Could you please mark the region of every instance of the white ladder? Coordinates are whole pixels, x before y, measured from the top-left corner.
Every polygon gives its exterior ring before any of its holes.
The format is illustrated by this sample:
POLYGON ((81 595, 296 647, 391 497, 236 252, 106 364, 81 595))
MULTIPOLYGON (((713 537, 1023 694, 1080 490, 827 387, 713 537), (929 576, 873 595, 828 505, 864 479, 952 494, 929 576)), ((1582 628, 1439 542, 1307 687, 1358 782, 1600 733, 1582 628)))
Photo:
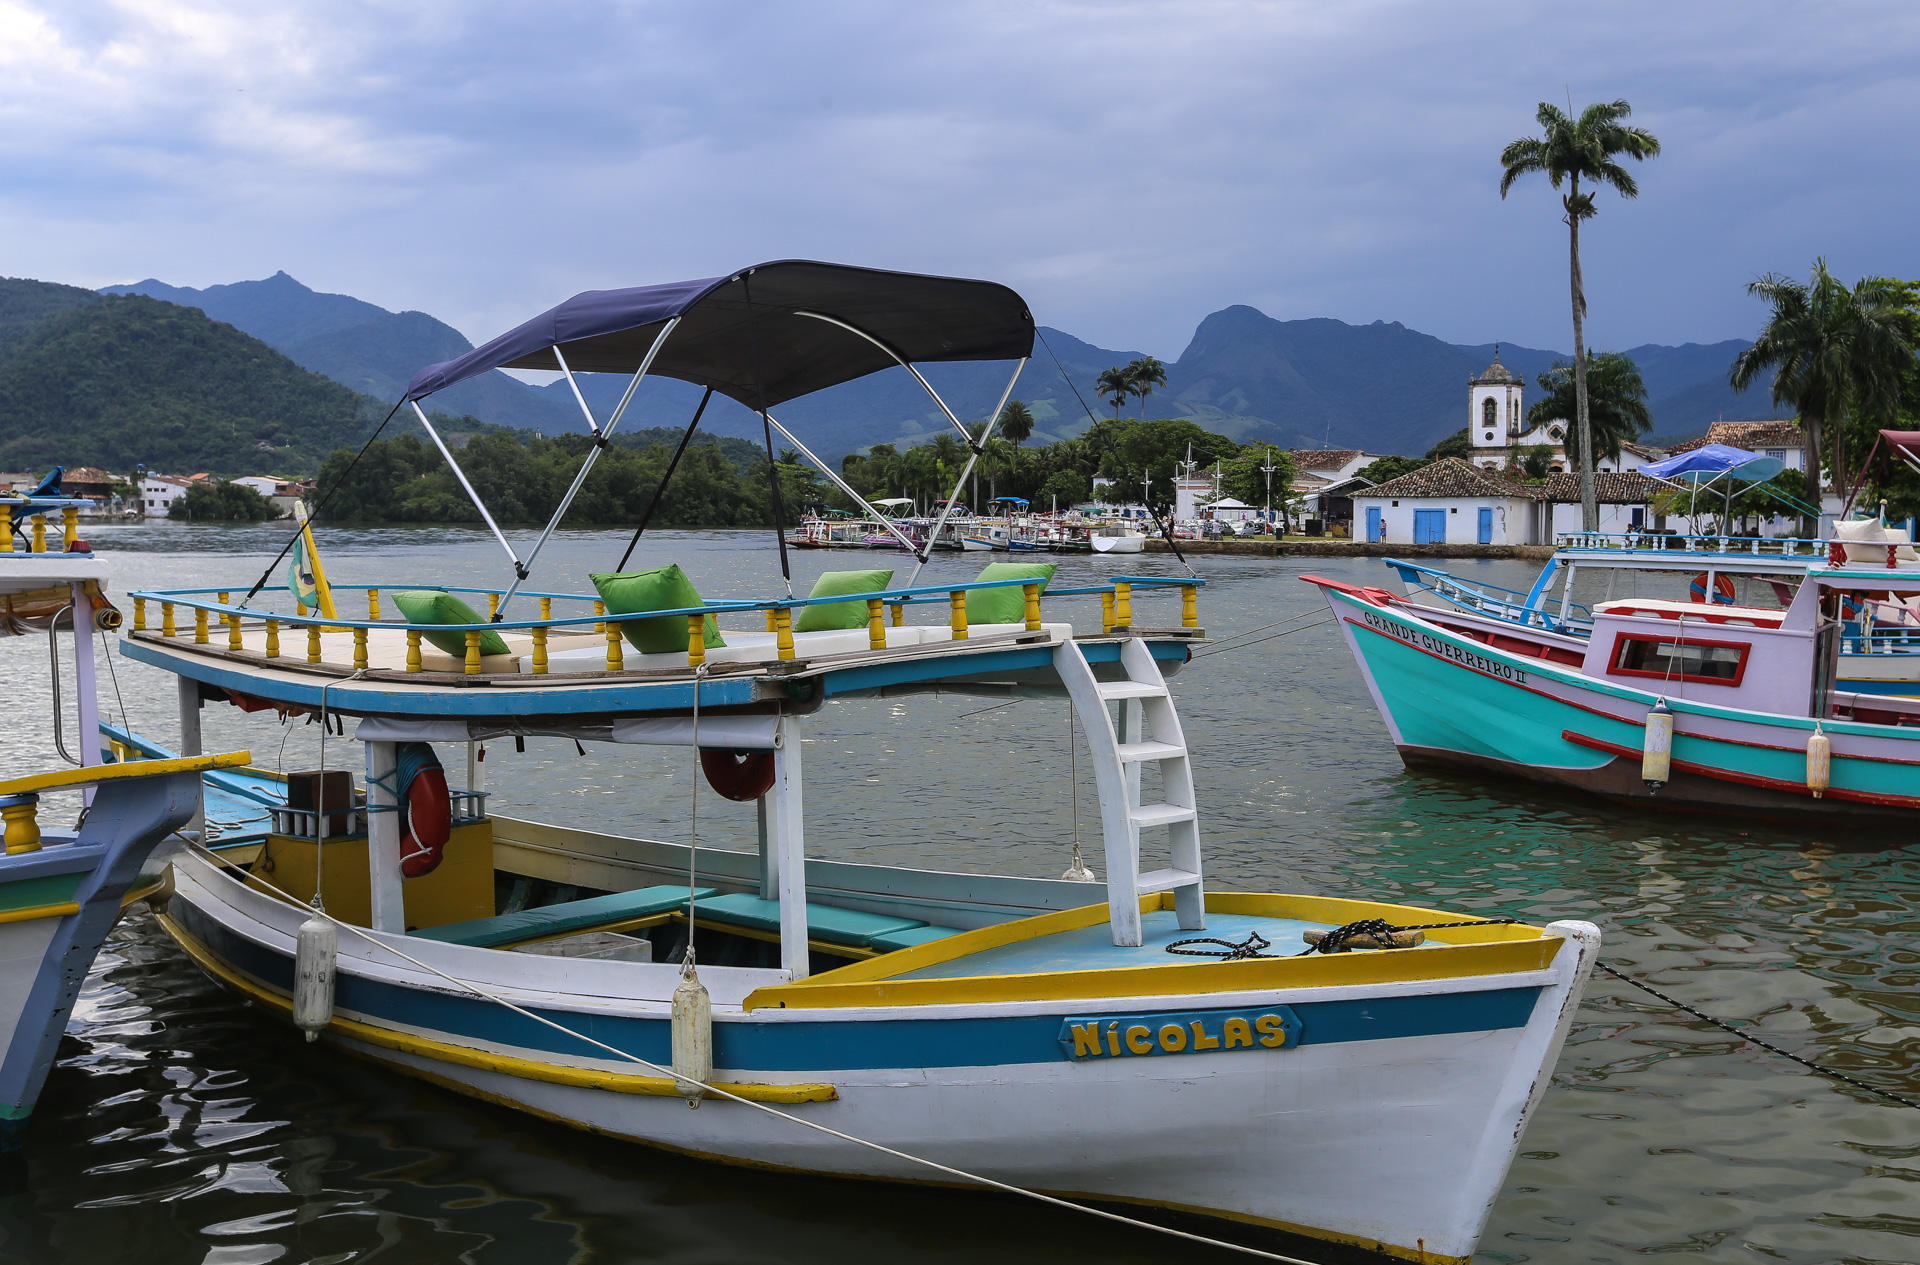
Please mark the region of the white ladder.
POLYGON ((1070 640, 1055 649, 1055 665, 1082 723, 1094 768, 1102 823, 1113 944, 1137 947, 1143 944, 1139 896, 1173 890, 1179 927, 1190 930, 1205 929, 1200 848, 1190 758, 1166 683, 1146 643, 1135 637, 1122 641, 1120 663, 1125 680, 1106 682, 1098 680, 1078 644, 1070 640), (1172 867, 1140 873, 1141 830, 1156 827, 1169 829, 1172 867), (1141 805, 1141 766, 1150 761, 1159 764, 1164 803, 1141 805), (1106 705, 1119 703, 1119 726, 1106 705))

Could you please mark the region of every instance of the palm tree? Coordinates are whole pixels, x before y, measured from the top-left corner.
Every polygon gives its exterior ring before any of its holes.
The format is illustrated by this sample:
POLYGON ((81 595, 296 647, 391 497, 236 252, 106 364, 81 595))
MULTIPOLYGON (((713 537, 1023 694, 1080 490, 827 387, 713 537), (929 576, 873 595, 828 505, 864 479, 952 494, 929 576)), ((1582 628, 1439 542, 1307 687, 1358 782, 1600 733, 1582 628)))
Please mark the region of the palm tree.
MULTIPOLYGON (((1589 352, 1586 373, 1588 413, 1595 451, 1619 463, 1622 444, 1638 438, 1653 426, 1645 384, 1633 360, 1620 352, 1589 352)), ((1535 425, 1566 417, 1577 410, 1577 377, 1571 362, 1559 361, 1536 378, 1546 395, 1527 411, 1527 420, 1535 425)))
MULTIPOLYGON (((1773 368, 1772 401, 1797 408, 1807 444, 1806 468, 1812 479, 1822 470, 1822 428, 1831 421, 1837 428, 1851 409, 1878 418, 1892 415, 1897 406, 1902 375, 1913 365, 1914 351, 1906 336, 1905 291, 1901 283, 1884 278, 1862 278, 1851 290, 1829 272, 1823 259, 1817 259, 1809 284, 1771 273, 1750 284, 1747 291, 1770 302, 1773 311, 1753 345, 1737 357, 1730 371, 1730 384, 1737 390, 1745 390, 1773 368)), ((1846 486, 1844 430, 1837 429, 1829 463, 1836 488, 1846 486)))
POLYGON ((1130 362, 1126 369, 1129 390, 1140 399, 1140 420, 1144 422, 1145 401, 1155 388, 1165 386, 1167 377, 1164 365, 1154 357, 1146 356, 1130 362))
POLYGON ((1570 231, 1570 271, 1574 341, 1575 389, 1584 529, 1591 532, 1598 527, 1583 326, 1587 310, 1579 254, 1579 224, 1597 214, 1592 192, 1582 193, 1580 180, 1613 187, 1624 198, 1637 197, 1637 182, 1615 158, 1621 154, 1639 161, 1660 154, 1660 143, 1647 131, 1622 124, 1632 111, 1628 101, 1589 105, 1576 121, 1549 103, 1540 103, 1536 116, 1545 136, 1516 139, 1499 155, 1504 171, 1500 189, 1502 199, 1521 176, 1535 171, 1546 174, 1556 191, 1567 181, 1569 190, 1562 197, 1564 220, 1570 231))
POLYGON ((1133 390, 1130 370, 1115 366, 1101 373, 1096 383, 1097 391, 1110 402, 1115 410, 1115 421, 1118 421, 1120 408, 1133 390))
POLYGON ((1013 400, 1004 409, 1000 417, 999 432, 1013 445, 1016 465, 1019 445, 1032 436, 1034 419, 1028 407, 1021 400, 1013 400))

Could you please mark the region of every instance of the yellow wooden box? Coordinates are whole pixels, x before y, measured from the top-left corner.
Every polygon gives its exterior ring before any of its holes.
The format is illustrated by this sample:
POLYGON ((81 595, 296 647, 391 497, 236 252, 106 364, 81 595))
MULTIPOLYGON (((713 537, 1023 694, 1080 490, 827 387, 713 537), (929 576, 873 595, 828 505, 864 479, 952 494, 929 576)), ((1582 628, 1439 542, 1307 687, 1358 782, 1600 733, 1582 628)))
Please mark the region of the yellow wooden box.
MULTIPOLYGON (((368 841, 365 835, 332 837, 316 843, 313 839, 270 834, 250 882, 259 888, 268 883, 306 903, 315 892, 317 858, 324 858, 324 899, 327 912, 349 923, 364 926, 370 923, 370 885, 368 863, 368 841)), ((495 915, 492 823, 481 821, 454 827, 440 864, 432 873, 403 881, 406 927, 410 931, 495 915)))

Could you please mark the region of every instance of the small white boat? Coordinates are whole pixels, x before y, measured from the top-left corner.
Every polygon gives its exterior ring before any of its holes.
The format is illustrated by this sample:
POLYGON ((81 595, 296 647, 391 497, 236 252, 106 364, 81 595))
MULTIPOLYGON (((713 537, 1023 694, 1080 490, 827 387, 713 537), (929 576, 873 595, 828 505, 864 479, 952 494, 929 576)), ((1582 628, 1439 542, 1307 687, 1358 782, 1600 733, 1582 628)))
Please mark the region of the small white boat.
POLYGON ((1119 526, 1110 526, 1096 529, 1089 538, 1094 553, 1135 554, 1144 552, 1147 538, 1145 534, 1131 527, 1119 526))

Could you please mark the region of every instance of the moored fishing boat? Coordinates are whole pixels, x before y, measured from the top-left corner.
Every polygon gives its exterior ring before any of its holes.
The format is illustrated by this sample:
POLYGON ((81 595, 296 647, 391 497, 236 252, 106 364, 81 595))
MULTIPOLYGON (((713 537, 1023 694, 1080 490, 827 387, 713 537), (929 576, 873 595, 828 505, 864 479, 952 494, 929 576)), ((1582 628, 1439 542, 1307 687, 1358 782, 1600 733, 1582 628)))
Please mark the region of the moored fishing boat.
MULTIPOLYGON (((0 498, 0 637, 45 632, 54 658, 51 750, 73 768, 0 777, 0 821, 4 822, 5 855, 0 855, 0 957, 7 965, 7 984, 0 988, 0 1152, 18 1149, 83 982, 102 943, 127 904, 158 889, 157 851, 197 817, 203 772, 246 763, 248 753, 154 761, 132 766, 104 763, 97 734, 98 710, 94 678, 95 636, 119 627, 119 613, 105 595, 106 567, 76 535, 77 510, 91 502, 61 496, 56 488, 49 494, 0 498), (62 626, 71 630, 77 755, 67 751, 57 645, 62 626), (46 823, 44 798, 68 793, 84 797, 79 823, 69 830, 46 823), (46 514, 58 511, 65 521, 59 549, 48 552, 46 514)), ((13 724, 29 719, 16 709, 13 724)))
MULTIPOLYGON (((187 952, 224 983, 359 1056, 555 1120, 720 1160, 847 1176, 964 1182, 969 1175, 1089 1201, 1176 1210, 1429 1262, 1466 1262, 1564 1039, 1599 933, 1578 921, 1540 928, 1442 911, 1309 896, 1213 891, 1205 874, 1194 762, 1170 689, 1198 636, 1198 581, 1121 578, 1080 590, 1052 586, 1050 563, 998 563, 977 579, 708 603, 660 572, 597 576, 595 593, 526 591, 533 559, 514 558, 516 582, 485 592, 491 620, 410 585, 403 624, 369 618, 290 611, 291 594, 263 588, 234 603, 210 589, 140 592, 129 655, 192 682, 190 692, 355 718, 367 802, 338 821, 291 807, 259 847, 183 856, 162 921, 187 952), (1107 881, 1091 882, 1075 851, 1070 880, 819 861, 807 857, 803 744, 864 701, 935 692, 1070 702, 1096 782, 1107 881), (494 817, 477 791, 430 781, 434 746, 536 735, 677 749, 722 796, 759 805, 765 832, 750 852, 633 837, 494 817), (1179 624, 1136 625, 1136 590, 1179 590, 1179 624), (183 637, 180 611, 221 623, 224 637, 183 637), (1099 621, 1077 629, 1061 605, 1098 599, 1099 621), (1407 1139, 1447 1138, 1446 1163, 1407 1139)), ((589 311, 565 305, 522 329, 572 331, 565 362, 598 364, 713 383, 759 408, 893 363, 871 355, 1021 360, 1033 340, 1027 305, 1001 286, 785 263, 706 283, 594 295, 589 311), (797 338, 811 320, 844 329, 845 341, 797 338)), ((502 365, 533 367, 558 347, 507 337, 415 381, 417 393, 502 365)))
POLYGON ((1871 567, 1848 559, 1846 544, 1835 544, 1835 564, 1808 567, 1785 608, 1692 603, 1661 598, 1623 598, 1595 605, 1587 637, 1421 606, 1386 591, 1306 575, 1325 594, 1401 756, 1408 765, 1449 765, 1496 771, 1635 802, 1836 820, 1886 818, 1911 823, 1920 809, 1920 700, 1843 688, 1837 677, 1849 611, 1863 604, 1920 598, 1920 556, 1896 544, 1876 549, 1887 562, 1871 567))

